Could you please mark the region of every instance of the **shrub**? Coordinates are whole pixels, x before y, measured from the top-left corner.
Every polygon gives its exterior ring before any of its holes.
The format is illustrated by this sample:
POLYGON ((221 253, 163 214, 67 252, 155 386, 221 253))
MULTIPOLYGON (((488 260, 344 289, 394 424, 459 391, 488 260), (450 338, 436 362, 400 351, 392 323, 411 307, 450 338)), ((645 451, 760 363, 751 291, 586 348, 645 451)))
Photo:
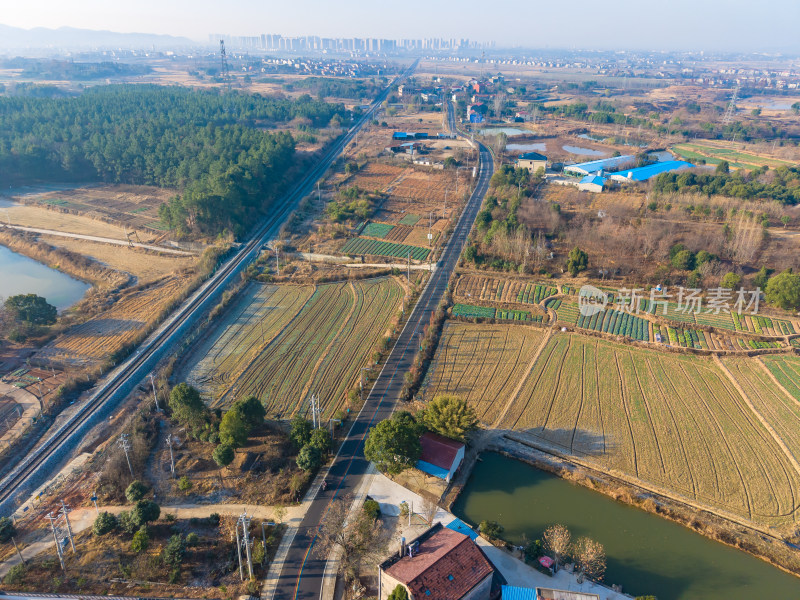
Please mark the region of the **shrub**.
POLYGON ((209 524, 213 525, 214 526, 219 526, 221 519, 220 515, 217 513, 211 513, 213 514, 209 515, 208 520, 209 524))
POLYGON ((380 506, 378 502, 373 499, 367 499, 364 504, 363 507, 364 512, 374 521, 380 516, 380 506))
POLYGON ((16 535, 16 529, 11 519, 7 517, 2 517, 0 520, 0 542, 5 543, 11 540, 12 537, 16 535))
POLYGON ((725 274, 722 278, 720 282, 720 287, 729 289, 733 290, 738 288, 740 284, 742 279, 740 275, 730 272, 725 274))
POLYGON ((479 528, 481 533, 485 536, 491 539, 500 539, 501 536, 505 528, 496 521, 489 521, 485 520, 480 523, 479 528))
POLYGON ((139 500, 131 513, 136 529, 138 529, 150 522, 155 521, 160 517, 160 507, 155 502, 148 500, 139 500))
POLYGON ((682 270, 691 270, 695 268, 695 255, 689 250, 680 250, 671 260, 671 264, 676 268, 682 270))
POLYGON ((190 532, 186 537, 185 542, 188 547, 192 547, 196 546, 199 542, 199 536, 194 532, 190 532))
POLYGON ((219 444, 214 450, 212 456, 213 459, 219 467, 224 467, 229 465, 234 459, 235 455, 233 447, 227 444, 219 444))
POLYGON ((317 428, 312 432, 310 440, 308 444, 313 447, 317 448, 322 455, 327 455, 332 446, 332 441, 331 436, 328 430, 324 428, 317 428))
POLYGON ((404 586, 398 584, 388 596, 386 600, 409 600, 408 592, 404 586))
POLYGON ((319 449, 308 444, 303 446, 298 454, 296 461, 299 468, 307 472, 312 472, 319 468, 322 461, 319 449))
POLYGON ((131 544, 131 551, 137 553, 143 552, 148 548, 150 540, 146 525, 142 526, 134 535, 131 544))
POLYGON ((253 544, 251 556, 253 562, 257 564, 263 564, 266 558, 266 553, 263 543, 257 542, 253 544))
POLYGON ((179 490, 186 492, 192 488, 192 483, 185 474, 179 479, 178 486, 179 490))
POLYGON ((310 442, 313 428, 311 423, 306 419, 299 415, 296 415, 291 422, 290 434, 289 435, 291 441, 298 450, 310 442))
POLYGON ((24 583, 24 576, 26 572, 26 566, 23 564, 18 564, 11 567, 3 579, 4 584, 14 585, 18 585, 24 583))
POLYGON ((578 273, 587 269, 588 267, 588 254, 576 246, 570 251, 566 265, 567 269, 572 276, 577 276, 578 273))
POLYGON ((179 533, 170 537, 167 544, 162 551, 161 557, 165 566, 170 567, 174 570, 179 568, 182 562, 185 551, 185 546, 183 538, 179 533))
POLYGON ((132 511, 124 511, 119 514, 118 519, 118 524, 121 529, 127 533, 132 535, 136 532, 139 526, 136 521, 133 515, 132 511))
POLYGON ((247 423, 239 412, 234 410, 229 410, 223 417, 219 429, 219 437, 221 442, 234 448, 243 446, 247 441, 249 430, 247 423))
POLYGON ((144 498, 144 497, 150 490, 149 486, 139 480, 134 480, 127 488, 125 491, 125 495, 128 501, 133 504, 144 498))
POLYGON ((101 536, 106 535, 116 529, 118 524, 117 519, 114 515, 104 511, 97 516, 92 526, 92 531, 94 535, 101 536))

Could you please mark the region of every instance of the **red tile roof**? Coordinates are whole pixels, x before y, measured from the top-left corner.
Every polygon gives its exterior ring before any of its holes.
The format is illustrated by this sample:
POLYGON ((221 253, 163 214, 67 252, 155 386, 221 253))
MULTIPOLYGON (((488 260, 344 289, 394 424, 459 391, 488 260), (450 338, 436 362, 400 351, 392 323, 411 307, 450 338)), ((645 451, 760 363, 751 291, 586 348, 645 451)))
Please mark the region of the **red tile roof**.
POLYGON ((420 600, 459 600, 494 571, 492 564, 479 548, 469 537, 447 528, 441 528, 428 538, 421 541, 413 557, 406 556, 385 569, 387 573, 407 586, 413 597, 420 600))
POLYGON ((420 442, 422 450, 421 460, 450 471, 459 450, 464 447, 464 444, 429 431, 421 435, 420 442))

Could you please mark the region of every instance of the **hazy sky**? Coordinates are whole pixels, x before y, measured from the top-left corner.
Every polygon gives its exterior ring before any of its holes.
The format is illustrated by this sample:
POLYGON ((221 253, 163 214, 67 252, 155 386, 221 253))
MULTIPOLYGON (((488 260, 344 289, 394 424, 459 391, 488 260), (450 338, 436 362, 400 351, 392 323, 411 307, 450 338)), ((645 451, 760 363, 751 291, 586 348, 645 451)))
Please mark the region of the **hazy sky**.
POLYGON ((330 37, 386 37, 390 38, 451 37, 497 42, 498 46, 609 48, 781 50, 800 53, 800 0, 661 0, 652 3, 645 0, 396 0, 280 0, 0 0, 0 23, 25 28, 67 26, 118 31, 175 34, 205 41, 211 32, 241 35, 268 33, 295 35, 315 34, 330 37))

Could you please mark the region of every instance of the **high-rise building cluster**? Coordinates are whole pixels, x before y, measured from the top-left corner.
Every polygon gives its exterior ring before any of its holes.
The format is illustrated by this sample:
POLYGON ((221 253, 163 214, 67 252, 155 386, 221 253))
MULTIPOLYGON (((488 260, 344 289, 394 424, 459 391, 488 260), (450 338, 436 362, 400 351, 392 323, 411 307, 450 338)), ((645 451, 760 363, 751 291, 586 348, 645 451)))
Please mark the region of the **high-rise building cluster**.
POLYGON ((211 34, 208 41, 215 46, 222 39, 230 49, 242 49, 295 52, 342 52, 391 54, 396 53, 426 51, 454 51, 466 49, 480 49, 493 47, 494 43, 485 44, 464 39, 446 39, 436 38, 414 39, 354 38, 329 38, 317 36, 304 36, 290 37, 277 34, 264 34, 253 36, 232 36, 220 34, 211 34))

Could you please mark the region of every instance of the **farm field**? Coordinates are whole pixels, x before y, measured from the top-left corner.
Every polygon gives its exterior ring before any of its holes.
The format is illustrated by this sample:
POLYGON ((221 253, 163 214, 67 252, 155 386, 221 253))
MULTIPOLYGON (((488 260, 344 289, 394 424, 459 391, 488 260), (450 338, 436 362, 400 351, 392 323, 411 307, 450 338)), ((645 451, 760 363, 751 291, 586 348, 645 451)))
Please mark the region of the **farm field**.
POLYGON ((675 145, 672 149, 684 158, 691 159, 704 158, 708 164, 718 164, 723 160, 728 161, 732 167, 752 169, 767 165, 773 168, 784 165, 789 166, 795 164, 789 161, 757 155, 751 153, 738 151, 733 148, 727 148, 709 144, 691 143, 675 145))
POLYGON ((511 394, 527 368, 531 359, 544 336, 543 330, 512 325, 483 325, 466 323, 446 322, 435 358, 430 368, 423 387, 424 400, 429 401, 439 394, 451 394, 466 398, 475 410, 478 417, 484 423, 491 424, 503 408, 506 398, 511 394))
POLYGON ((370 255, 394 257, 406 259, 410 253, 411 259, 418 260, 424 260, 430 252, 430 249, 416 246, 387 242, 360 237, 356 237, 347 241, 341 249, 342 253, 354 255, 370 255))
POLYGON ((725 358, 723 363, 744 392, 759 414, 766 420, 789 450, 796 461, 800 461, 800 402, 794 398, 773 381, 764 365, 757 360, 748 360, 736 358, 725 358))
POLYGON ((650 351, 572 334, 556 334, 547 344, 500 426, 519 430, 613 472, 619 472, 763 524, 777 525, 795 521, 800 493, 800 475, 725 374, 711 359, 650 351))
MULTIPOLYGON (((52 230, 61 232, 97 236, 125 241, 126 238, 124 228, 82 215, 61 213, 41 206, 29 205, 12 205, 12 206, 0 208, 0 220, 4 223, 26 227, 52 230)), ((144 243, 152 240, 142 237, 144 243)))
POLYGON ((109 310, 105 311, 83 323, 71 327, 36 353, 32 360, 49 365, 76 367, 85 367, 101 364, 126 344, 131 342, 149 325, 174 301, 178 298, 189 283, 190 275, 184 274, 167 276, 160 280, 122 292, 109 310))
POLYGON ((466 275, 459 277, 455 289, 455 296, 477 300, 505 302, 509 303, 536 304, 549 297, 558 293, 557 285, 550 286, 536 283, 527 283, 523 281, 507 280, 475 275, 466 275))
POLYGON ((231 319, 220 324, 184 361, 188 381, 196 385, 208 396, 212 407, 225 407, 241 396, 255 395, 264 403, 270 416, 276 418, 288 418, 297 413, 306 414, 311 393, 319 395, 324 417, 330 417, 343 404, 347 391, 357 384, 361 367, 365 366, 399 307, 403 296, 403 288, 393 278, 384 278, 306 286, 284 286, 252 284, 231 310, 231 319))
POLYGON ((345 185, 352 186, 356 186, 363 190, 370 192, 384 192, 390 184, 403 175, 408 170, 400 167, 372 161, 363 168, 353 175, 346 181, 345 185))
POLYGON ((760 357, 760 359, 774 376, 783 388, 784 388, 800 403, 800 360, 797 356, 777 355, 768 355, 760 357))
MULTIPOLYGON (((99 185, 74 188, 35 194, 26 194, 15 199, 26 204, 34 206, 39 205, 63 209, 81 214, 96 220, 108 220, 119 226, 135 229, 147 228, 153 234, 158 235, 163 231, 158 214, 158 207, 176 193, 172 190, 146 186, 118 185, 99 185)), ((82 230, 75 233, 89 233, 82 230)), ((123 232, 122 239, 126 239, 123 232)))
POLYGON ((134 275, 137 279, 137 283, 148 283, 176 271, 193 267, 198 259, 188 256, 184 257, 166 254, 160 255, 140 249, 112 245, 75 239, 52 236, 41 236, 42 240, 53 246, 61 248, 90 257, 113 269, 123 271, 134 275))

